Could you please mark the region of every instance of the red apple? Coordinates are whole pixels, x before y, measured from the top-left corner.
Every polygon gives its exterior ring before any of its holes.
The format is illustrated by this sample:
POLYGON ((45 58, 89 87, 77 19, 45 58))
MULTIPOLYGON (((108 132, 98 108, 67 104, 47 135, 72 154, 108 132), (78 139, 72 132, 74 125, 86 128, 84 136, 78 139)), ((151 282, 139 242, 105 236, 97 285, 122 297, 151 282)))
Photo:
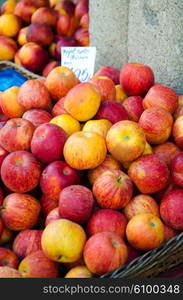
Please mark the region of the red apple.
POLYGON ((89 5, 88 0, 80 0, 77 4, 75 10, 75 16, 79 19, 81 19, 84 14, 88 12, 89 8, 89 5))
POLYGON ((180 153, 176 155, 172 161, 171 166, 171 176, 174 183, 178 186, 182 188, 183 186, 183 152, 180 152, 180 153))
POLYGON ((104 208, 119 209, 123 208, 130 200, 132 196, 133 192, 133 184, 130 178, 125 173, 120 170, 109 170, 99 176, 95 181, 93 185, 93 193, 100 207, 104 208))
POLYGON ((43 194, 40 198, 40 202, 42 211, 45 216, 47 216, 51 211, 57 207, 58 207, 58 204, 59 200, 58 195, 54 196, 50 195, 45 195, 43 194))
POLYGON ((11 152, 19 150, 29 150, 32 137, 35 128, 34 126, 30 121, 22 119, 23 118, 13 118, 9 120, 8 120, 4 126, 0 131, 0 143, 1 145, 6 151, 11 152))
POLYGON ((61 14, 57 22, 56 26, 56 30, 58 35, 62 35, 69 36, 69 37, 73 36, 74 32, 75 32, 78 25, 77 23, 78 23, 75 17, 68 14, 61 14))
POLYGON ((31 143, 31 151, 35 157, 39 160, 44 163, 49 163, 56 160, 63 158, 63 148, 67 138, 67 135, 65 131, 60 127, 54 124, 48 123, 47 124, 43 124, 37 127, 33 135, 33 137, 31 143))
POLYGON ((12 268, 17 269, 19 262, 17 255, 12 251, 9 249, 2 247, 0 247, 0 266, 6 266, 12 268))
POLYGON ((7 151, 2 147, 0 145, 0 169, 2 164, 2 163, 5 157, 9 154, 8 151, 7 151))
POLYGON ((173 125, 172 134, 176 144, 178 144, 176 145, 182 149, 183 149, 183 116, 179 116, 181 117, 178 117, 175 121, 173 125))
POLYGON ((31 110, 27 110, 23 115, 22 118, 27 120, 31 122, 35 127, 37 127, 42 124, 47 123, 49 123, 52 118, 52 115, 45 110, 41 109, 29 109, 31 110))
POLYGON ((72 1, 68 0, 63 0, 59 2, 58 2, 56 6, 55 7, 56 10, 61 11, 59 10, 64 10, 66 12, 71 15, 73 15, 75 10, 75 5, 72 1))
POLYGON ((102 275, 106 273, 114 270, 120 267, 127 262, 128 254, 128 250, 122 238, 117 234, 113 232, 100 232, 90 237, 87 241, 84 248, 83 254, 85 263, 87 267, 91 272, 95 274, 102 275))
POLYGON ((49 212, 47 216, 46 217, 45 222, 45 226, 46 226, 53 221, 57 220, 61 218, 59 212, 59 207, 57 207, 55 208, 49 212))
POLYGON ((7 195, 3 202, 3 206, 1 209, 1 215, 4 222, 7 227, 12 230, 16 231, 20 231, 25 229, 32 228, 37 222, 41 207, 39 202, 33 197, 31 195, 25 194, 15 193, 14 193, 7 195))
POLYGON ((124 239, 127 222, 127 220, 123 213, 120 212, 115 210, 109 209, 100 209, 91 215, 91 216, 88 221, 87 226, 87 232, 89 236, 93 235, 100 232, 108 231, 117 233, 117 234, 123 238, 124 239))
POLYGON ((117 123, 119 121, 124 120, 128 120, 128 114, 125 108, 119 103, 115 101, 111 100, 107 100, 102 102, 97 113, 95 117, 97 119, 106 119, 113 123, 117 123))
POLYGON ((20 193, 24 193, 29 191, 33 189, 38 185, 41 172, 41 169, 40 164, 32 154, 26 151, 15 151, 7 156, 4 160, 1 167, 1 178, 6 187, 12 191, 20 193))
POLYGON ((50 72, 56 67, 59 66, 59 61, 53 60, 51 60, 44 68, 42 72, 42 76, 45 77, 47 77, 50 72))
POLYGON ((54 161, 47 166, 42 173, 40 181, 41 191, 42 189, 43 194, 53 197, 55 199, 59 199, 59 195, 61 191, 64 188, 70 185, 77 184, 79 184, 80 180, 80 177, 78 172, 69 166, 66 162, 62 161, 54 161))
POLYGON ((180 232, 176 230, 165 224, 164 223, 165 238, 165 242, 178 235, 180 232))
POLYGON ((133 162, 131 164, 128 170, 128 174, 131 179, 135 184, 141 193, 148 194, 154 193, 162 189, 168 184, 169 176, 169 171, 165 163, 158 158, 159 157, 154 154, 148 154, 142 156, 133 162))
POLYGON ((150 88, 154 83, 154 75, 153 71, 149 66, 139 63, 126 63, 122 68, 120 74, 120 83, 123 88, 127 94, 127 95, 132 96, 141 96, 146 94, 150 88))
POLYGON ((61 51, 62 47, 72 47, 77 46, 77 41, 72 37, 62 36, 64 37, 60 37, 56 44, 55 53, 55 55, 56 59, 60 60, 61 58, 61 51))
POLYGON ((37 7, 34 5, 36 4, 34 4, 29 1, 29 3, 28 3, 25 1, 18 1, 16 5, 14 10, 14 14, 20 17, 24 22, 29 23, 31 22, 31 18, 32 14, 36 11, 37 7))
POLYGON ((147 141, 151 144, 161 144, 167 141, 171 134, 172 127, 173 123, 173 118, 171 114, 166 110, 165 109, 158 106, 152 106, 144 111, 141 116, 139 120, 139 125, 143 130, 146 136, 147 141))
POLYGON ((143 98, 139 96, 132 96, 134 97, 130 97, 126 98, 122 104, 125 108, 128 114, 129 121, 130 120, 138 122, 139 119, 141 115, 144 110, 143 106, 142 105, 143 98))
POLYGON ((53 34, 52 30, 50 26, 46 24, 36 23, 32 23, 34 24, 29 25, 27 30, 26 35, 27 42, 32 42, 44 47, 48 46, 52 43, 53 39, 53 34))
POLYGON ((113 67, 109 66, 102 66, 95 74, 95 76, 106 76, 110 78, 115 84, 116 85, 120 84, 119 83, 119 79, 120 71, 117 69, 113 67))
POLYGON ((178 147, 178 146, 171 142, 167 142, 160 145, 154 147, 153 149, 153 153, 155 154, 162 160, 166 163, 169 168, 171 164, 171 163, 175 156, 181 152, 181 151, 178 147))
POLYGON ((183 230, 183 200, 182 202, 183 196, 183 190, 181 189, 174 189, 165 195, 160 204, 160 214, 162 219, 165 223, 167 225, 176 230, 183 230))
POLYGON ((70 185, 62 190, 59 197, 59 213, 60 217, 65 218, 74 222, 81 224, 87 222, 92 212, 94 205, 94 199, 91 191, 87 188, 83 186, 79 185, 70 185))
POLYGON ((155 84, 150 88, 143 101, 144 110, 152 106, 159 106, 165 109, 171 113, 172 115, 176 109, 178 105, 178 97, 175 91, 169 87, 158 84, 155 84))
POLYGON ((23 258, 30 254, 39 250, 41 250, 41 242, 42 230, 26 229, 18 233, 18 234, 14 240, 13 243, 12 247, 14 252, 18 257, 22 259, 23 258))
POLYGON ((37 23, 46 24, 50 26, 55 27, 57 19, 57 12, 53 9, 50 7, 40 7, 40 8, 36 10, 33 14, 31 18, 31 23, 37 23))
POLYGON ((54 278, 58 277, 59 271, 59 264, 55 262, 54 262, 47 258, 43 251, 39 250, 39 251, 34 252, 25 257, 21 262, 18 269, 21 274, 23 278, 54 278))

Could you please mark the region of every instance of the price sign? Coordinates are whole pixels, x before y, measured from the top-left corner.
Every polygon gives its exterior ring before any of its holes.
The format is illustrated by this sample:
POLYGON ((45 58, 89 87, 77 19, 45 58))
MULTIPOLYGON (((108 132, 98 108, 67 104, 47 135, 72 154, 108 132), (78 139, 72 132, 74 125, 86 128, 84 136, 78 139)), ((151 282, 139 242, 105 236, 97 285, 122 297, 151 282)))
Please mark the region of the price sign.
POLYGON ((61 65, 70 68, 75 74, 80 81, 83 82, 87 81, 93 76, 94 72, 96 53, 96 47, 62 47, 61 50, 61 65))

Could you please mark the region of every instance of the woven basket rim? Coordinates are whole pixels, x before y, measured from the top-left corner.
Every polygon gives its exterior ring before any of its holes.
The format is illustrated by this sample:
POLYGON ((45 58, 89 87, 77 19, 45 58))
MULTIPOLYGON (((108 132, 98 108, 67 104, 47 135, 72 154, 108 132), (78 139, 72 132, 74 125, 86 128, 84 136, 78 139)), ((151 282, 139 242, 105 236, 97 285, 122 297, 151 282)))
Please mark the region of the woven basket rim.
MULTIPOLYGON (((180 233, 180 234, 172 238, 168 241, 164 243, 158 248, 149 251, 139 257, 117 269, 115 271, 109 272, 99 277, 102 278, 114 278, 131 277, 135 277, 135 273, 140 272, 145 274, 146 268, 148 271, 148 268, 153 266, 153 264, 156 266, 164 260, 166 260, 166 262, 165 271, 169 270, 170 265, 169 264, 168 258, 170 258, 172 254, 177 251, 181 248, 183 254, 183 232, 180 233)), ((182 257, 182 263, 183 261, 183 255, 182 257)))
POLYGON ((3 60, 1 61, 0 62, 0 70, 2 70, 2 69, 10 67, 11 68, 18 72, 24 76, 29 79, 29 78, 34 79, 45 79, 45 77, 41 76, 30 71, 25 68, 14 63, 10 61, 3 60))

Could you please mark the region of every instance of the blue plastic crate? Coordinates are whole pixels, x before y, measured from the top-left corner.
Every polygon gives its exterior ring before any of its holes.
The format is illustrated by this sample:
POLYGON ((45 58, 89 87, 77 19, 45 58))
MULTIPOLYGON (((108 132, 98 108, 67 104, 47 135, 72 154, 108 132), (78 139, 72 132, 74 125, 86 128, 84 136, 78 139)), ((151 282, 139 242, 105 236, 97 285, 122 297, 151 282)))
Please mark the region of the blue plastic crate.
POLYGON ((0 90, 1 92, 13 86, 21 86, 24 82, 28 80, 28 79, 16 71, 11 68, 5 68, 7 69, 0 70, 0 90))

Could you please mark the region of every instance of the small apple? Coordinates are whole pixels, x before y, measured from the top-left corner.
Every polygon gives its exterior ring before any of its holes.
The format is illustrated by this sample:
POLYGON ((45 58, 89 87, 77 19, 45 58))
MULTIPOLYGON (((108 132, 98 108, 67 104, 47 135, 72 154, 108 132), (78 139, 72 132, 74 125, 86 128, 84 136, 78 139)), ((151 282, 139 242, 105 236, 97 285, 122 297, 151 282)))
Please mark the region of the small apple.
POLYGON ((0 247, 0 267, 2 266, 6 266, 12 268, 17 269, 19 262, 17 255, 12 251, 9 249, 0 247))

